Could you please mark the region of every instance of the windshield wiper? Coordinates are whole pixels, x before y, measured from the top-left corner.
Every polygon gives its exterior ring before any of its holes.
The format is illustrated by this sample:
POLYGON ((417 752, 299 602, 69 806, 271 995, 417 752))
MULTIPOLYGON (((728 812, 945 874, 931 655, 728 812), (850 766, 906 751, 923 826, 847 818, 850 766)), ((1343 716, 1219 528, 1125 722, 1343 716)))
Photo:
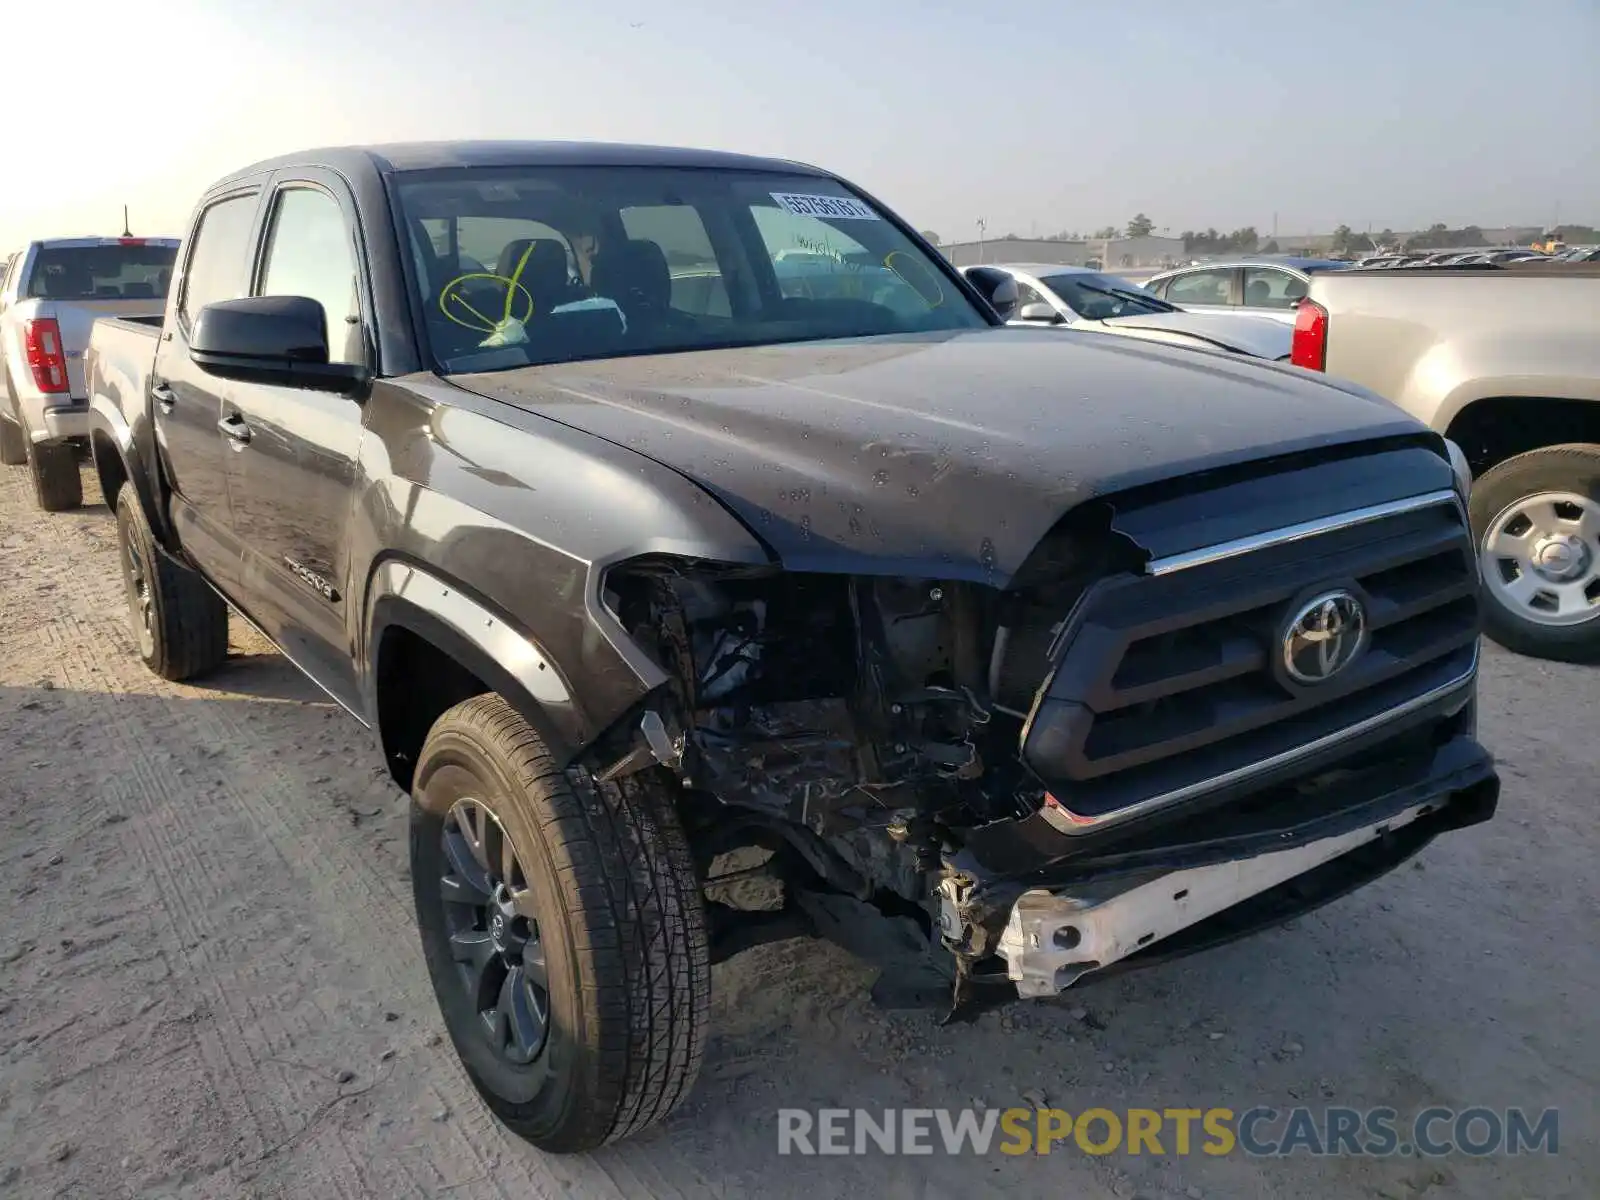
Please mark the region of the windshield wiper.
POLYGON ((1115 288, 1103 288, 1092 285, 1078 284, 1083 290, 1131 303, 1144 306, 1146 312, 1166 312, 1177 311, 1176 307, 1154 297, 1115 288))

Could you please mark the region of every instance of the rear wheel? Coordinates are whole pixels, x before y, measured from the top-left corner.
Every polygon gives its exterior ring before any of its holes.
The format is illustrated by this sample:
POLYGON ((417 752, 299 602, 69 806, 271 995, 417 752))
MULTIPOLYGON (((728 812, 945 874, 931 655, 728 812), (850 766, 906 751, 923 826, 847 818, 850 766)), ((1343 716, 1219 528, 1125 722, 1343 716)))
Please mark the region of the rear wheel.
POLYGON ((0 464, 13 466, 26 464, 28 460, 27 445, 24 432, 18 424, 6 416, 0 414, 0 464))
POLYGON ((1508 649, 1535 657, 1575 662, 1600 661, 1600 446, 1568 445, 1540 449, 1508 459, 1474 481, 1470 504, 1473 529, 1479 545, 1484 584, 1486 632, 1508 649))
POLYGON ((118 494, 116 508, 121 564, 133 630, 141 657, 151 670, 165 679, 179 681, 199 675, 224 662, 227 652, 228 622, 226 605, 200 576, 163 552, 157 544, 132 483, 125 483, 118 494))
POLYGON ((82 502, 81 476, 76 448, 68 442, 32 442, 24 439, 37 502, 42 510, 49 512, 65 511, 79 507, 82 502))
POLYGON ((690 1091, 701 1060, 710 989, 709 954, 699 884, 667 780, 650 771, 608 785, 558 769, 534 730, 498 695, 482 695, 450 709, 435 724, 418 759, 413 792, 410 865, 422 945, 445 1024, 469 1077, 491 1110, 513 1131, 547 1152, 579 1152, 635 1134, 666 1117, 690 1091))

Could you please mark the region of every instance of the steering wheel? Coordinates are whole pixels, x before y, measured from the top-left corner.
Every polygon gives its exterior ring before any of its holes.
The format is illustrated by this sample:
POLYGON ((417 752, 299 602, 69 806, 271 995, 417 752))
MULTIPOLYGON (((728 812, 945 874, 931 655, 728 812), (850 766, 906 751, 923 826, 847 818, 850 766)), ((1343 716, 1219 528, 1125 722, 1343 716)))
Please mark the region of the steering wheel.
POLYGON ((519 263, 517 271, 512 277, 486 272, 471 272, 453 278, 442 287, 439 294, 439 306, 444 316, 453 322, 476 332, 492 334, 513 318, 518 294, 526 301, 525 310, 517 320, 525 324, 534 314, 534 300, 530 292, 519 281, 523 263, 519 263), (464 294, 464 285, 477 280, 485 280, 501 286, 506 291, 502 315, 498 321, 487 316, 474 307, 464 294), (465 316, 452 311, 452 307, 465 312, 465 316))

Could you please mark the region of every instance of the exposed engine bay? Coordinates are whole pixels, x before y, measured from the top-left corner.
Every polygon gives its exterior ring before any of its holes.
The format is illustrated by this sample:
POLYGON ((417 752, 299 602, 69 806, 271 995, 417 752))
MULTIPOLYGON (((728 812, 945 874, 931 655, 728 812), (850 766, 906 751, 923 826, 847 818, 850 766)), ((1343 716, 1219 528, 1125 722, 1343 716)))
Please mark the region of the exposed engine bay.
MULTIPOLYGON (((672 560, 636 561, 607 579, 607 600, 622 623, 672 679, 640 722, 643 743, 599 771, 612 777, 658 763, 672 769, 684 787, 686 823, 708 885, 728 878, 712 871, 718 856, 750 846, 772 852, 763 865, 738 872, 776 879, 785 888, 784 911, 744 914, 712 904, 713 958, 796 932, 820 933, 903 974, 909 964, 953 970, 949 955, 928 956, 940 943, 939 888, 968 829, 1033 814, 1045 803, 1045 789, 1018 758, 1025 720, 1073 601, 1105 559, 1082 554, 1079 543, 1092 540, 1064 528, 1006 592, 961 581, 819 575, 711 567, 672 560), (874 934, 863 928, 881 918, 891 926, 874 934)), ((967 954, 969 964, 993 950, 986 944, 967 954)), ((955 949, 962 937, 947 927, 945 945, 955 949)))

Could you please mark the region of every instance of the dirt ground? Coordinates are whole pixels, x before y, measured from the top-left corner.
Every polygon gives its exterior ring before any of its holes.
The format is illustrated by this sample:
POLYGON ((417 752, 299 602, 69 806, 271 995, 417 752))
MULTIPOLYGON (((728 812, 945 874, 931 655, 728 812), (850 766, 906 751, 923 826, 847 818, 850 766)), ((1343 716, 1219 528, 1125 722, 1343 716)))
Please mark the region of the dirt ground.
POLYGON ((786 1197, 1261 1197, 1512 1198, 1594 1196, 1600 1185, 1600 956, 1596 950, 1600 672, 1524 661, 1489 649, 1483 680, 1483 736, 1500 756, 1506 787, 1498 819, 1434 843, 1414 865, 1287 928, 1205 955, 943 1030, 932 1013, 880 1014, 866 1000, 869 972, 827 945, 794 942, 758 949, 717 968, 713 1039, 694 1098, 665 1129, 590 1157, 547 1159, 503 1133, 477 1102, 442 1037, 413 928, 404 839, 406 799, 386 780, 373 740, 236 621, 235 660, 202 687, 168 685, 147 674, 133 654, 117 569, 113 521, 102 505, 51 517, 35 509, 22 470, 3 470, 0 486, 0 1195, 36 1197, 786 1197), (1067 1110, 1308 1104, 1560 1108, 1559 1155, 1431 1159, 1086 1156, 1071 1148, 1040 1158, 778 1157, 778 1107, 1035 1104, 1041 1096, 1067 1110))

